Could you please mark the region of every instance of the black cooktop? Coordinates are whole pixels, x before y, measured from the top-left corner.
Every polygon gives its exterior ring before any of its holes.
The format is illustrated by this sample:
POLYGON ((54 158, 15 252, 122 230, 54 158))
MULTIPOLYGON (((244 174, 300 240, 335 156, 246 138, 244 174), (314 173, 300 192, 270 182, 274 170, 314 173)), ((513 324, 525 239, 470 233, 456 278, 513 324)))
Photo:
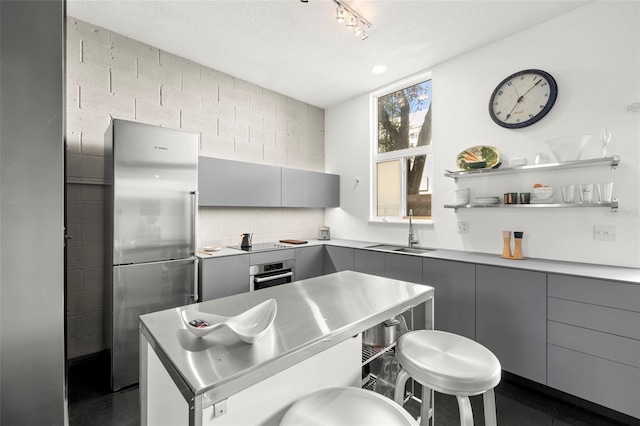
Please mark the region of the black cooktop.
POLYGON ((258 243, 254 244, 250 247, 241 247, 240 245, 228 246, 230 248, 249 252, 253 252, 273 250, 288 248, 292 248, 292 245, 276 242, 271 242, 269 243, 258 243))

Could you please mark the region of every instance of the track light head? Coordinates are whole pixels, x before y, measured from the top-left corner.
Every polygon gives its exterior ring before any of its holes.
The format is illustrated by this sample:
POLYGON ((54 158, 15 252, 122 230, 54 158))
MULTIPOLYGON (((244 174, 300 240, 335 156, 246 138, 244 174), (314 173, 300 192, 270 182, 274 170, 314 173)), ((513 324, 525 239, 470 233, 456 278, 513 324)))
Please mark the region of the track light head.
POLYGON ((353 28, 354 32, 361 40, 365 40, 369 35, 365 32, 371 27, 371 23, 365 19, 358 13, 341 0, 333 0, 337 5, 336 16, 336 20, 341 23, 344 22, 346 27, 353 28))

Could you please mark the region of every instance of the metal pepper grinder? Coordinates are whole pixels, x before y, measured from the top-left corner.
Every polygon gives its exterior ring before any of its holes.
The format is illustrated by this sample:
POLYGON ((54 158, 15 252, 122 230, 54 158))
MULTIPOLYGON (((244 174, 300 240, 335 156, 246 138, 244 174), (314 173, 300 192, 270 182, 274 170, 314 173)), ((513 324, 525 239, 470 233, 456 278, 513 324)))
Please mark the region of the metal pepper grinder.
POLYGON ((502 231, 503 241, 503 247, 502 258, 512 258, 511 247, 511 231, 502 231))
POLYGON ((522 252, 522 242, 523 232, 518 232, 514 231, 514 250, 513 259, 524 259, 522 252))

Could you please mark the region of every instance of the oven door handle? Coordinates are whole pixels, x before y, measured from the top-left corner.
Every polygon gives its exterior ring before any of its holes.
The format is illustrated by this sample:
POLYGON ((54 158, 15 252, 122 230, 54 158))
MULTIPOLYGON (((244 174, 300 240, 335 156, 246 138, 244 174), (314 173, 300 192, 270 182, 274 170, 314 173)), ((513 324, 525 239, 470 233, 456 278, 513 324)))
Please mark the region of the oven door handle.
POLYGON ((286 273, 275 275, 268 276, 263 278, 254 278, 255 283, 260 283, 278 279, 283 278, 285 278, 293 275, 293 272, 286 272, 286 273))

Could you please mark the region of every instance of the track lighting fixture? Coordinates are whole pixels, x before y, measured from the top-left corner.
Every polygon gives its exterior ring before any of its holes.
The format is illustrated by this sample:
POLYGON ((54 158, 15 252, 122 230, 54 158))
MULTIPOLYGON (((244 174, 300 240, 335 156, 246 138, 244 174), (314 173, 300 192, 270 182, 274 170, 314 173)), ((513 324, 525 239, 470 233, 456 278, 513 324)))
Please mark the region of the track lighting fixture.
MULTIPOLYGON (((368 35, 367 31, 371 28, 372 24, 364 18, 357 12, 341 0, 332 0, 337 4, 336 15, 337 22, 341 23, 345 23, 345 26, 354 30, 354 34, 361 40, 367 39, 368 35)), ((307 0, 299 0, 305 4, 309 1, 307 0)))
POLYGON ((362 40, 368 39, 368 35, 367 31, 371 28, 372 24, 364 18, 357 12, 341 0, 333 0, 337 5, 336 16, 336 20, 341 23, 345 23, 345 26, 354 30, 355 35, 362 40))

